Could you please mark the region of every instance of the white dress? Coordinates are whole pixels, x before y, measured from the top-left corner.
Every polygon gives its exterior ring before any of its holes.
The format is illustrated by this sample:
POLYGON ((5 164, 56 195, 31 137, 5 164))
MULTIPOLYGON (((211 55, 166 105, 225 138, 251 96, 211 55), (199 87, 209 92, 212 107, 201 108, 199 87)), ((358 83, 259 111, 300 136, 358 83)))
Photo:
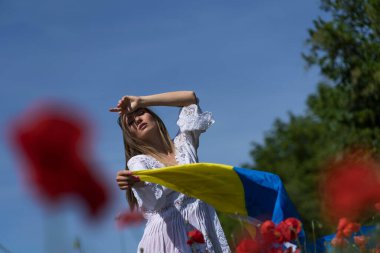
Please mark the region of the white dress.
MULTIPOLYGON (((137 252, 152 253, 193 253, 192 249, 187 243, 187 232, 196 229, 200 230, 205 238, 206 244, 193 244, 193 252, 227 253, 231 252, 214 208, 198 199, 192 198, 163 186, 147 182, 139 182, 133 189, 139 207, 147 221, 144 233, 138 247, 137 252)), ((177 123, 180 129, 173 141, 176 149, 176 159, 178 164, 186 164, 198 162, 197 151, 200 134, 205 131, 208 127, 214 123, 211 113, 207 112, 202 113, 198 105, 192 104, 181 109, 177 123)), ((131 170, 140 170, 166 167, 153 157, 148 155, 138 155, 131 158, 128 162, 128 168, 131 170)))

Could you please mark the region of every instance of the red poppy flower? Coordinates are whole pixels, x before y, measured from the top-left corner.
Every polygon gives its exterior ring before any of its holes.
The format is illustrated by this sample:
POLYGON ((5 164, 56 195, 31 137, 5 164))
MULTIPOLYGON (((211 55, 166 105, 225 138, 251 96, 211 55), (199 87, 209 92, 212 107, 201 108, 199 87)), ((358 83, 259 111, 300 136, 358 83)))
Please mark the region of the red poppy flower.
POLYGON ((359 231, 361 226, 360 225, 359 223, 352 222, 346 218, 340 218, 337 228, 336 238, 343 238, 343 237, 347 238, 351 237, 352 233, 357 232, 359 231))
POLYGON ((270 245, 277 242, 278 241, 278 237, 276 235, 275 230, 276 226, 274 222, 270 220, 266 220, 268 221, 263 222, 261 226, 260 227, 260 233, 262 237, 264 245, 270 245))
POLYGON ((187 244, 192 245, 194 243, 205 243, 205 241, 203 235, 199 230, 195 229, 189 232, 188 233, 188 239, 187 244))
POLYGON ((94 166, 96 163, 90 159, 89 149, 85 133, 91 130, 81 117, 68 108, 60 106, 56 104, 45 104, 42 106, 33 108, 28 111, 17 119, 12 126, 11 133, 11 139, 18 149, 23 157, 26 165, 23 172, 28 182, 37 189, 39 196, 49 203, 55 203, 67 196, 75 196, 83 202, 92 216, 96 216, 104 207, 108 199, 108 193, 105 186, 95 176, 98 172, 94 166))
POLYGON ((276 226, 276 233, 275 233, 277 238, 277 242, 279 243, 283 243, 289 241, 288 239, 291 235, 288 227, 283 221, 276 226))
POLYGON ((336 219, 340 217, 346 217, 350 219, 358 219, 363 212, 370 210, 374 210, 375 203, 380 202, 380 186, 379 165, 374 161, 368 158, 360 160, 355 156, 348 154, 343 157, 341 162, 335 163, 329 166, 329 169, 324 180, 321 185, 322 194, 322 198, 327 215, 331 218, 336 219))
POLYGON ((119 229, 125 228, 132 225, 137 225, 141 224, 144 220, 142 213, 138 212, 132 212, 128 210, 123 212, 116 217, 117 225, 119 229))
POLYGON ((350 222, 348 225, 343 228, 342 232, 344 236, 348 238, 349 237, 351 237, 352 233, 357 232, 360 230, 360 224, 358 223, 350 222))
POLYGON ((347 240, 346 239, 342 237, 343 238, 340 238, 336 237, 332 239, 331 244, 333 247, 338 248, 342 248, 347 246, 348 244, 347 240))
POLYGON ((357 246, 361 248, 365 248, 365 247, 369 240, 369 237, 362 235, 358 236, 354 236, 354 241, 357 246))
POLYGON ((376 211, 380 212, 380 202, 376 203, 375 202, 374 208, 375 206, 376 211))
POLYGON ((337 229, 338 231, 342 231, 350 222, 347 218, 343 217, 344 218, 340 218, 338 224, 337 229))
POLYGON ((344 236, 342 231, 338 230, 335 235, 336 238, 343 238, 346 236, 344 236))
POLYGON ((294 218, 289 218, 277 225, 276 230, 276 231, 282 235, 280 238, 279 243, 288 242, 296 239, 302 228, 302 224, 298 219, 294 218))
POLYGON ((275 225, 276 226, 274 222, 270 220, 267 220, 262 223, 260 227, 260 231, 262 235, 267 234, 273 233, 275 229, 275 225))
POLYGON ((236 249, 236 252, 239 253, 258 253, 262 252, 263 249, 261 244, 258 241, 250 239, 244 239, 240 241, 236 249))
POLYGON ((294 231, 296 234, 297 235, 301 232, 302 228, 302 224, 298 219, 294 218, 289 218, 285 220, 284 223, 288 225, 290 229, 294 231))

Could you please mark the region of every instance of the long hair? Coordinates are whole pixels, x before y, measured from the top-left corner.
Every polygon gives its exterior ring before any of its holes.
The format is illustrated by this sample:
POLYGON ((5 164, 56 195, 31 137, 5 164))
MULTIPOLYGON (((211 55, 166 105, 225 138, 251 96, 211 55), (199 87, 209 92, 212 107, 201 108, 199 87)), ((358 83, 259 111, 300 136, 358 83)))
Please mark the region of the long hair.
MULTIPOLYGON (((158 160, 160 160, 157 150, 145 143, 141 140, 135 137, 130 133, 129 128, 127 122, 127 118, 125 114, 122 114, 118 119, 118 123, 122 130, 125 158, 126 163, 125 170, 130 170, 127 166, 128 161, 134 156, 142 154, 148 155, 152 156, 158 160)), ((166 149, 170 152, 173 152, 174 148, 171 140, 167 130, 163 122, 158 115, 148 108, 144 108, 147 112, 152 115, 158 127, 159 136, 166 149)), ((133 211, 137 205, 137 200, 133 193, 131 187, 129 187, 126 192, 126 196, 131 210, 133 211)))

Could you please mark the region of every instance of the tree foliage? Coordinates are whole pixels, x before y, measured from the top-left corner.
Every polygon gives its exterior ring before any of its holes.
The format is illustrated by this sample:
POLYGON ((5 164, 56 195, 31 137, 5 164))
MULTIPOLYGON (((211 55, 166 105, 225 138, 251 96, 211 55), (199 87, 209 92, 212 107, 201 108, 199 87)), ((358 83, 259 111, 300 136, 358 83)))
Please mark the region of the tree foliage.
MULTIPOLYGON (((308 103, 310 112, 324 121, 330 121, 355 131, 370 130, 380 126, 380 120, 379 114, 380 104, 380 60, 380 2, 376 0, 346 0, 342 1, 322 0, 322 9, 328 12, 331 16, 331 20, 327 21, 320 18, 314 21, 314 29, 310 29, 307 42, 311 50, 303 56, 309 66, 318 66, 329 84, 321 84, 317 94, 310 96, 308 103)), ((358 141, 353 138, 353 142, 358 141)))
MULTIPOLYGON (((305 229, 310 232, 312 220, 323 223, 320 213, 318 190, 318 181, 321 169, 326 160, 336 153, 349 147, 358 146, 369 148, 375 153, 379 153, 380 145, 380 0, 321 0, 321 9, 325 11, 328 18, 316 17, 307 39, 308 51, 302 55, 309 67, 318 67, 323 79, 318 85, 318 90, 307 98, 307 112, 303 115, 294 115, 290 113, 287 121, 276 119, 273 126, 266 134, 262 144, 253 143, 251 154, 254 163, 248 167, 272 172, 278 174, 282 178, 289 193, 303 218, 305 229)), ((319 231, 320 235, 329 231, 325 228, 319 231)))

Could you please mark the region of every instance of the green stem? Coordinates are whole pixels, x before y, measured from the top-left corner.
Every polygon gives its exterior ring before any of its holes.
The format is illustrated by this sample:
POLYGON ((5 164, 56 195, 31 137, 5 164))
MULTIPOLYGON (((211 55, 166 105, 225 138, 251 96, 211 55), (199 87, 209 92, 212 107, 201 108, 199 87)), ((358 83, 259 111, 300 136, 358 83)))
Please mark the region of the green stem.
POLYGON ((313 236, 314 248, 314 253, 316 253, 316 238, 315 231, 314 220, 312 220, 312 232, 313 236))
POLYGON ((233 248, 236 248, 237 245, 236 244, 235 238, 233 233, 229 236, 231 236, 232 242, 231 240, 233 248))

